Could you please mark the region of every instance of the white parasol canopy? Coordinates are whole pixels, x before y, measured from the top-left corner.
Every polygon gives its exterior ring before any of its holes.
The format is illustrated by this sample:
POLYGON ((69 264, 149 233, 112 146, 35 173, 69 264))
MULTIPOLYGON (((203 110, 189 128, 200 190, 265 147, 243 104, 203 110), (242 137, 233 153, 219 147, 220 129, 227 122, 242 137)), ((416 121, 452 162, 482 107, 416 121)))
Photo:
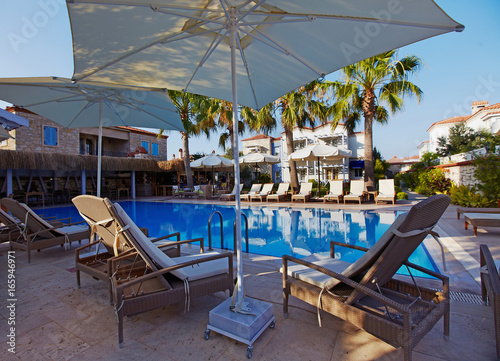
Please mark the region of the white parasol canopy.
MULTIPOLYGON (((238 103, 259 109, 284 94, 302 85, 353 63, 386 51, 437 35, 465 29, 462 25, 454 21, 431 0, 404 0, 392 5, 385 0, 257 0, 156 0, 154 4, 144 0, 72 0, 67 3, 70 16, 74 44, 75 80, 97 80, 181 90, 232 101, 235 160, 235 174, 239 175, 238 146, 238 103)), ((241 250, 241 208, 239 192, 235 197, 238 282, 236 296, 239 305, 243 302, 243 280, 241 250)), ((238 190, 240 180, 236 175, 235 186, 238 190)))
POLYGON ((97 185, 97 195, 100 196, 101 182, 102 126, 134 126, 184 131, 182 122, 167 94, 161 89, 127 86, 94 82, 84 82, 74 83, 70 79, 46 77, 36 78, 0 78, 0 99, 4 100, 34 112, 62 125, 67 128, 82 127, 99 127, 97 185))
POLYGON ((289 155, 289 160, 298 161, 317 161, 318 171, 318 198, 320 195, 320 190, 321 186, 320 179, 320 172, 321 168, 320 161, 330 162, 332 161, 350 157, 353 152, 349 150, 331 146, 323 143, 315 143, 298 150, 294 152, 289 155))

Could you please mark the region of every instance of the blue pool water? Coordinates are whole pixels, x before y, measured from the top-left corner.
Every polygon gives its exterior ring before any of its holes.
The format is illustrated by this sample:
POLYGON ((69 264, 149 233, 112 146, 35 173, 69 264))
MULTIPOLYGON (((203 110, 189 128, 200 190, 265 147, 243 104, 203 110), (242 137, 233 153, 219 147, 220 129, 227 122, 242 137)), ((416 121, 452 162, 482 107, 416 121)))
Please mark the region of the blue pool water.
MULTIPOLYGON (((399 212, 383 212, 344 210, 310 209, 295 209, 283 207, 243 207, 242 211, 248 218, 248 248, 251 253, 281 257, 285 254, 301 258, 314 253, 329 255, 330 249, 329 241, 334 240, 370 248, 395 220, 399 212)), ((224 248, 233 248, 234 240, 233 232, 235 216, 234 207, 218 205, 125 201, 120 203, 124 209, 139 226, 149 228, 149 237, 158 237, 169 233, 181 232, 181 239, 204 237, 206 247, 208 243, 208 220, 213 211, 220 211, 223 217, 224 248)), ((410 261, 437 272, 437 267, 422 244, 410 258, 410 261)), ((43 209, 44 216, 71 217, 72 221, 82 220, 74 206, 43 209)), ((343 247, 336 247, 336 257, 351 263, 361 256, 362 252, 350 250, 343 247)), ((212 247, 221 248, 220 223, 219 217, 215 215, 212 219, 212 247)), ((406 268, 402 268, 399 273, 407 274, 406 268)), ((417 276, 426 276, 415 271, 411 272, 417 276)), ((243 237, 245 233, 245 225, 242 221, 243 237)), ((244 251, 247 243, 243 241, 244 251)))

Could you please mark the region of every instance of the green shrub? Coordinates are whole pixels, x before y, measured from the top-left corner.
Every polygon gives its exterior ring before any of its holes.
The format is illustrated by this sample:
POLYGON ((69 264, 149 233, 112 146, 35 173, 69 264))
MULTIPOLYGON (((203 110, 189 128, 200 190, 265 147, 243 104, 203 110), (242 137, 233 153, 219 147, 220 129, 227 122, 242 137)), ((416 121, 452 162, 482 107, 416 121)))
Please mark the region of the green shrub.
POLYGON ((452 186, 450 190, 450 196, 453 204, 465 207, 494 207, 496 204, 496 200, 492 200, 478 192, 477 192, 475 187, 466 186, 465 184, 460 186, 452 186))
POLYGON ((271 177, 270 175, 266 173, 263 173, 259 175, 258 179, 258 183, 264 184, 265 183, 271 183, 272 181, 271 177))
POLYGON ((484 156, 476 158, 473 163, 474 167, 474 174, 477 180, 480 182, 477 187, 482 193, 486 197, 490 200, 495 201, 500 198, 500 156, 495 154, 488 154, 484 156))
POLYGON ((401 192, 397 192, 396 197, 398 199, 402 199, 407 200, 408 198, 408 194, 405 192, 399 191, 401 192))

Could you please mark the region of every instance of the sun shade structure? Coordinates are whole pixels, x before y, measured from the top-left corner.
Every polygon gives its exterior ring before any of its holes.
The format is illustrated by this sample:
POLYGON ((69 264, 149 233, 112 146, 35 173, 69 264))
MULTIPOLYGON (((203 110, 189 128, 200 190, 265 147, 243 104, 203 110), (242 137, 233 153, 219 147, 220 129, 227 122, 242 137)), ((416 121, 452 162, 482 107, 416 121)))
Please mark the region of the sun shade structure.
POLYGON ((4 129, 9 130, 15 129, 21 126, 24 126, 29 127, 29 121, 26 119, 20 116, 3 109, 0 109, 0 124, 4 129))
POLYGON ((275 164, 280 162, 280 157, 269 154, 258 152, 251 152, 239 158, 239 164, 251 164, 255 166, 255 174, 257 180, 257 169, 259 165, 275 164))
POLYGON ((304 148, 298 150, 289 155, 289 160, 298 161, 317 161, 318 169, 318 198, 320 195, 320 189, 321 185, 320 180, 320 161, 329 162, 346 158, 350 158, 352 151, 331 146, 321 143, 315 143, 317 144, 312 144, 304 148))
MULTIPOLYGON (((389 6, 386 0, 355 0, 347 2, 340 0, 262 0, 256 1, 238 0, 157 0, 152 4, 146 1, 94 0, 73 0, 67 3, 74 45, 75 81, 92 80, 183 90, 233 102, 233 129, 235 154, 238 154, 238 103, 259 109, 284 94, 302 85, 348 65, 380 53, 437 35, 465 29, 462 25, 454 21, 431 0, 414 1, 406 0, 395 6, 389 6)), ((236 193, 235 201, 238 271, 237 301, 241 303, 243 295, 243 279, 241 257, 241 209, 239 193, 236 193)), ((235 158, 234 173, 239 175, 239 161, 235 158)), ((239 177, 235 177, 235 186, 239 187, 239 177)))
MULTIPOLYGON (((165 91, 158 89, 91 82, 84 82, 74 83, 70 79, 45 77, 35 78, 0 78, 0 98, 16 105, 34 112, 62 125, 67 128, 84 127, 99 127, 97 179, 101 180, 102 132, 102 126, 134 126, 184 131, 182 123, 179 116, 165 91)), ((101 182, 97 183, 97 195, 100 196, 101 182)))
POLYGON ((230 160, 221 156, 214 154, 210 154, 210 155, 200 158, 190 163, 191 168, 208 169, 212 169, 212 180, 215 187, 215 175, 214 173, 215 169, 228 169, 233 167, 233 162, 230 160))

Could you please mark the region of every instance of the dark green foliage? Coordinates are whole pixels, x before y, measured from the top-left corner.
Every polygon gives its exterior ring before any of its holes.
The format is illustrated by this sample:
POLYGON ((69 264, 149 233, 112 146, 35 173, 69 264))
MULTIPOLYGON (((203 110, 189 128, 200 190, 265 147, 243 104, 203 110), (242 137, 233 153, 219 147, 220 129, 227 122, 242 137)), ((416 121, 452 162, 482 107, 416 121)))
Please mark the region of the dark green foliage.
POLYGON ((267 183, 271 183, 272 181, 271 177, 270 175, 266 173, 263 173, 259 175, 258 179, 258 183, 263 184, 267 183))
POLYGON ((467 207, 477 207, 481 208, 488 207, 493 207, 497 204, 496 200, 492 200, 478 192, 477 191, 476 187, 462 185, 460 186, 453 186, 450 191, 450 196, 453 204, 460 206, 467 207))
POLYGON ((397 199, 402 199, 407 200, 408 198, 408 194, 405 192, 398 192, 396 195, 397 199))
POLYGON ((450 128, 448 137, 440 137, 438 140, 438 145, 437 153, 441 156, 449 156, 466 152, 485 147, 487 142, 493 150, 495 145, 500 145, 500 137, 493 135, 485 130, 480 130, 476 131, 462 123, 460 123, 450 128))
POLYGON ((474 167, 474 174, 479 183, 477 186, 478 190, 482 192, 482 194, 490 200, 495 201, 500 198, 500 156, 492 153, 476 158, 473 163, 474 167))

